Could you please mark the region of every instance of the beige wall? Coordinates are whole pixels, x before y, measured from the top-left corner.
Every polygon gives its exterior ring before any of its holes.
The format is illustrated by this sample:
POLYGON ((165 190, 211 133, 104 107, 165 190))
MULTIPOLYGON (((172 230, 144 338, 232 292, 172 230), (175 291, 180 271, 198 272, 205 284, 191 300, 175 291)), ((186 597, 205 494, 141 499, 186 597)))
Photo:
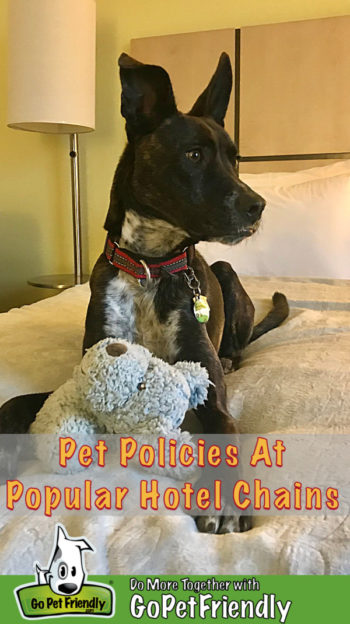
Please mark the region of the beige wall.
MULTIPOLYGON (((119 0, 97 0, 97 112, 95 133, 81 137, 81 176, 86 268, 91 268, 103 245, 104 235, 102 228, 108 202, 109 189, 115 166, 124 144, 124 125, 119 114, 119 89, 116 60, 122 50, 128 51, 130 39, 138 37, 240 26, 346 14, 350 13, 350 0, 316 0, 307 3, 303 0, 136 0, 125 2, 119 0)), ((70 209, 70 179, 67 137, 44 135, 11 130, 6 128, 6 32, 7 26, 6 1, 0 3, 0 226, 0 310, 32 302, 44 296, 46 292, 26 286, 26 279, 37 274, 70 271, 72 251, 70 209)))

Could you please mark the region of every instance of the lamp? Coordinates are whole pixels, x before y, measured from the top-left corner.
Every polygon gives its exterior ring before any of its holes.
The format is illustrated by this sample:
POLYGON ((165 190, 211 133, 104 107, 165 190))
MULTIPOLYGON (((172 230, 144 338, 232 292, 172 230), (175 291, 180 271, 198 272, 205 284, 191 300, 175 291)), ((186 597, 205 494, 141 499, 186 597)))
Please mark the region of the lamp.
POLYGON ((41 287, 64 288, 81 283, 87 279, 82 270, 82 258, 79 171, 79 154, 78 133, 93 131, 95 126, 95 51, 96 29, 96 0, 9 0, 9 74, 8 97, 8 127, 16 129, 48 133, 70 134, 70 146, 74 255, 74 276, 49 276, 32 279, 29 283, 41 287))

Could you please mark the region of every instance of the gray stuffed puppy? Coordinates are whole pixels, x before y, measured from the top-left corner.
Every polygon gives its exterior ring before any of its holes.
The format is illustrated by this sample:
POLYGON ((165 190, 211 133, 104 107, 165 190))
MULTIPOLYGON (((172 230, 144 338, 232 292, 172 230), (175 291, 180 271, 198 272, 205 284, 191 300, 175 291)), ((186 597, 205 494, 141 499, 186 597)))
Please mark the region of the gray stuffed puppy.
MULTIPOLYGON (((101 433, 135 433, 163 435, 178 431, 187 410, 198 406, 206 401, 209 382, 208 373, 199 363, 181 362, 171 365, 153 356, 146 348, 120 339, 106 338, 89 349, 78 366, 74 370, 73 377, 55 391, 47 400, 39 412, 30 430, 34 434, 56 434, 60 436, 101 433)), ((41 457, 46 451, 41 447, 41 457)), ((52 450, 47 449, 48 459, 52 450)))

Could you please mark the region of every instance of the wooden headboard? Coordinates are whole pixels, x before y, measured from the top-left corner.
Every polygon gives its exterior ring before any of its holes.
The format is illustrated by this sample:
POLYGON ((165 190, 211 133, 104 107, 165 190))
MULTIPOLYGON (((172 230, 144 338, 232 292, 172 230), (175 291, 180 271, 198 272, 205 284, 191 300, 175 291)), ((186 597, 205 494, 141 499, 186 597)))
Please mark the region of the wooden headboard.
POLYGON ((328 162, 332 159, 350 158, 350 16, 285 23, 138 39, 131 41, 131 54, 141 61, 163 65, 170 74, 179 108, 186 111, 206 85, 215 68, 220 53, 224 50, 230 54, 234 71, 234 89, 226 119, 226 128, 238 145, 242 171, 294 170, 328 162))

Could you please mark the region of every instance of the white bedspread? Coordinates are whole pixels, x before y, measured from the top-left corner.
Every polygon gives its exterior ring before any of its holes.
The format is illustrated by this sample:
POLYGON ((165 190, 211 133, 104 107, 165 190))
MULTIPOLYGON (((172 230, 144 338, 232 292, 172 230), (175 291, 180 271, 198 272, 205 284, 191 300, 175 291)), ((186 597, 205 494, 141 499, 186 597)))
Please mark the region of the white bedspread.
MULTIPOLYGON (((350 432, 350 285, 346 282, 311 283, 306 281, 246 278, 243 283, 255 301, 258 317, 268 306, 268 299, 276 288, 287 294, 293 306, 290 317, 283 326, 264 336, 247 349, 242 369, 226 377, 231 404, 244 401, 239 430, 253 433, 273 431, 350 432)), ((327 519, 312 517, 262 517, 254 519, 254 528, 248 533, 212 536, 198 533, 192 518, 186 516, 118 518, 107 516, 59 517, 71 535, 86 535, 96 547, 96 554, 88 558, 89 573, 159 574, 163 573, 248 574, 350 574, 350 518, 337 516, 327 519)), ((77 287, 45 301, 0 315, 0 403, 17 394, 54 389, 68 378, 80 358, 85 313, 89 294, 88 285, 77 287)), ((32 573, 35 559, 45 563, 51 551, 54 525, 58 518, 12 517, 0 502, 0 574, 32 573)))

